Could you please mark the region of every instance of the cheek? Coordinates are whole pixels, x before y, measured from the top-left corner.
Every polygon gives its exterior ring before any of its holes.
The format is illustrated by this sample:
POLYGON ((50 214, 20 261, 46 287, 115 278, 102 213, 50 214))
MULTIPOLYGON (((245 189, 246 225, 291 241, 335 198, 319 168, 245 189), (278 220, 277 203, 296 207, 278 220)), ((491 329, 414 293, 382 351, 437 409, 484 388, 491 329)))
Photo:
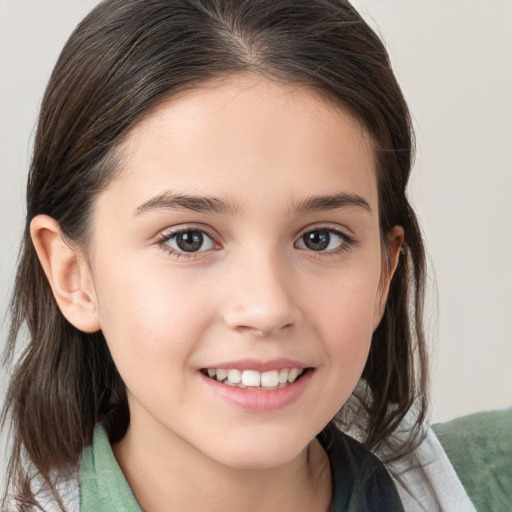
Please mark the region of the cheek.
POLYGON ((124 379, 130 380, 131 376, 140 375, 142 380, 144 371, 154 372, 153 379, 162 374, 171 375, 176 372, 173 363, 186 360, 200 338, 208 313, 208 299, 201 300, 201 319, 198 314, 198 294, 197 285, 168 272, 162 272, 157 265, 149 265, 142 271, 135 269, 142 268, 137 265, 132 269, 126 264, 98 268, 96 281, 102 284, 97 286, 100 324, 115 363, 124 379), (163 372, 155 372, 158 367, 163 372))
POLYGON ((358 271, 345 272, 341 271, 336 275, 326 276, 322 284, 318 283, 310 294, 311 298, 309 302, 314 311, 312 315, 320 319, 322 327, 332 334, 338 333, 348 340, 352 331, 354 340, 361 338, 364 334, 371 336, 373 329, 373 321, 375 309, 378 301, 380 270, 375 264, 368 271, 363 265, 358 271))
POLYGON ((377 303, 379 275, 376 271, 369 273, 363 271, 349 275, 341 275, 336 279, 331 279, 321 292, 318 288, 311 298, 311 311, 309 316, 313 319, 315 329, 321 339, 328 357, 329 365, 337 369, 332 374, 334 379, 342 380, 345 387, 355 385, 361 374, 367 359, 373 333, 375 308, 377 303))

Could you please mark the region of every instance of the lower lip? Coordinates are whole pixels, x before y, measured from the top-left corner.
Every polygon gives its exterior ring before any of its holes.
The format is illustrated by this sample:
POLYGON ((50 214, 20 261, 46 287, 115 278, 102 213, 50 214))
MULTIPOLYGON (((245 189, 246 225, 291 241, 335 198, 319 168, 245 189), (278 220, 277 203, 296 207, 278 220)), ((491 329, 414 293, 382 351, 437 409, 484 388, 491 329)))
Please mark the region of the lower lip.
POLYGON ((288 406, 299 399, 310 382, 313 374, 313 369, 308 369, 299 379, 283 388, 272 390, 243 389, 221 383, 200 373, 204 383, 207 385, 212 392, 242 409, 250 411, 261 412, 278 410, 288 406))

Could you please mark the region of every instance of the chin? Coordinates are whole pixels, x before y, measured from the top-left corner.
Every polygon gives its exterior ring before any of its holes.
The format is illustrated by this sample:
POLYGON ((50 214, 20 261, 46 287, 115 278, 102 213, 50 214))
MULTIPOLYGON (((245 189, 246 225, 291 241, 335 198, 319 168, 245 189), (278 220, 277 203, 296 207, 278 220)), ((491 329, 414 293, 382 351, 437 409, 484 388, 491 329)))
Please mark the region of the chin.
POLYGON ((225 466, 235 469, 241 470, 256 471, 277 469, 290 463, 298 457, 304 452, 312 439, 298 440, 292 440, 288 432, 286 436, 260 439, 248 436, 244 439, 237 442, 232 442, 221 450, 215 450, 215 454, 210 451, 210 457, 225 466))
POLYGON ((233 457, 223 458, 219 462, 223 465, 232 469, 243 471, 265 471, 278 469, 290 463, 299 456, 301 452, 287 453, 261 453, 255 454, 243 452, 233 457))

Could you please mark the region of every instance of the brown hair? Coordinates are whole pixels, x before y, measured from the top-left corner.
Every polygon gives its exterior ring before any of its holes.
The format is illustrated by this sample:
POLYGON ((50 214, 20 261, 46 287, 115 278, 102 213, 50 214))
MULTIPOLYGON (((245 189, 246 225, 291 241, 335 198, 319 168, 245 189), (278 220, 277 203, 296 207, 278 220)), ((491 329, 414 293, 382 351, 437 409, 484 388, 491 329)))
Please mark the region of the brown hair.
POLYGON ((380 221, 382 236, 397 224, 405 229, 405 251, 392 282, 384 316, 375 333, 363 377, 368 384, 358 403, 370 420, 364 443, 371 450, 383 444, 416 401, 419 412, 408 446, 395 447, 394 456, 401 456, 416 444, 427 409, 427 357, 422 324, 425 260, 420 230, 405 194, 413 153, 412 131, 409 113, 381 41, 346 0, 107 0, 98 5, 77 27, 62 51, 49 82, 41 108, 27 188, 27 220, 11 307, 11 322, 5 360, 12 363, 24 324, 28 327, 28 342, 14 366, 2 419, 3 425, 10 419, 13 444, 7 480, 23 501, 33 499, 30 487, 31 475, 36 474, 53 487, 56 477, 77 463, 83 447, 91 441, 96 422, 106 421, 111 440, 121 439, 130 423, 125 391, 101 331, 90 335, 75 329, 60 313, 29 237, 29 223, 37 214, 46 214, 58 221, 66 238, 86 247, 89 221, 95 196, 115 177, 115 150, 132 128, 165 98, 219 76, 252 71, 274 80, 307 85, 348 109, 373 138, 377 155, 380 221), (24 456, 31 463, 32 473, 23 466, 24 456))

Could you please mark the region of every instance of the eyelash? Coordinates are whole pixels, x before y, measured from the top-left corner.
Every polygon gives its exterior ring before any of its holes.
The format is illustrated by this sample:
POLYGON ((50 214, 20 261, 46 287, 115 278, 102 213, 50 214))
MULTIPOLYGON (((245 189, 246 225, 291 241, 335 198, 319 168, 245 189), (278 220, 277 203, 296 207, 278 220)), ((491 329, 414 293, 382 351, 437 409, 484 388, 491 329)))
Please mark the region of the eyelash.
MULTIPOLYGON (((157 242, 158 246, 166 253, 178 259, 185 259, 190 260, 197 259, 201 253, 207 252, 211 249, 188 252, 177 250, 169 246, 168 242, 185 233, 200 233, 208 238, 215 246, 215 250, 222 248, 215 240, 213 235, 203 228, 185 227, 171 231, 162 233, 157 242)), ((342 241, 339 247, 327 251, 323 250, 317 251, 306 248, 298 248, 311 253, 311 256, 319 258, 329 256, 334 256, 347 251, 357 244, 356 240, 338 228, 327 226, 313 226, 302 232, 294 244, 295 248, 300 241, 303 241, 305 236, 309 233, 318 232, 325 232, 338 236, 342 241)))
POLYGON ((185 259, 189 260, 198 258, 200 254, 208 251, 204 251, 189 252, 176 250, 168 245, 169 242, 177 237, 181 234, 190 233, 200 233, 210 239, 217 250, 220 246, 215 240, 213 235, 203 228, 189 227, 184 227, 167 232, 165 232, 158 238, 157 243, 164 252, 178 259, 185 259))
POLYGON ((309 227, 301 233, 294 245, 296 246, 301 241, 303 241, 305 236, 310 233, 317 232, 326 232, 332 235, 333 234, 337 236, 341 239, 341 243, 339 247, 326 251, 316 251, 309 249, 300 249, 307 251, 313 257, 319 258, 334 257, 348 251, 354 247, 357 243, 356 239, 354 237, 350 236, 339 228, 331 226, 320 225, 320 226, 309 227))

